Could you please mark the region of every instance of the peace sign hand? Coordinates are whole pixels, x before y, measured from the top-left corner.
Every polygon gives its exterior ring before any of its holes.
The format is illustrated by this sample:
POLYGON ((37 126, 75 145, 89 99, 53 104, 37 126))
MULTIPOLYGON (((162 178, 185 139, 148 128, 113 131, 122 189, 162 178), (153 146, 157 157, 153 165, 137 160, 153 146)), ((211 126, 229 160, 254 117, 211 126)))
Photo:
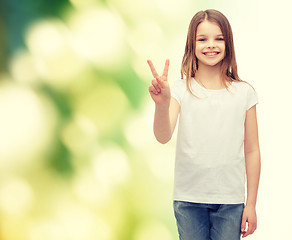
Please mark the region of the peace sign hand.
POLYGON ((150 68, 153 76, 155 78, 152 80, 152 84, 149 87, 149 92, 153 100, 156 104, 168 104, 169 106, 170 100, 170 95, 171 97, 169 84, 167 79, 168 75, 169 63, 169 59, 167 59, 165 63, 164 71, 162 76, 159 76, 151 60, 147 61, 150 68))

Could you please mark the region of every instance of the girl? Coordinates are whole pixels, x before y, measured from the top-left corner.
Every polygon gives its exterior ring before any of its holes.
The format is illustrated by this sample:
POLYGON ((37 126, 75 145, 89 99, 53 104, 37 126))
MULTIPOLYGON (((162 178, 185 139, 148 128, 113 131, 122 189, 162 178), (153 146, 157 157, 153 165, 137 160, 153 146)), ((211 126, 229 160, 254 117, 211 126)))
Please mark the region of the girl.
POLYGON ((260 154, 256 110, 258 99, 255 91, 251 85, 239 79, 237 72, 237 67, 234 50, 232 30, 226 17, 218 11, 214 10, 199 11, 192 19, 189 27, 185 51, 181 68, 182 79, 175 81, 171 90, 167 79, 170 60, 166 60, 163 74, 159 76, 150 60, 148 62, 154 78, 149 89, 150 95, 155 103, 154 132, 156 139, 161 143, 167 143, 171 138, 180 114, 178 129, 175 170, 174 195, 174 210, 180 239, 187 240, 235 240, 252 234, 257 227, 256 202, 260 172, 260 154), (247 197, 245 203, 245 178, 247 178, 247 197))

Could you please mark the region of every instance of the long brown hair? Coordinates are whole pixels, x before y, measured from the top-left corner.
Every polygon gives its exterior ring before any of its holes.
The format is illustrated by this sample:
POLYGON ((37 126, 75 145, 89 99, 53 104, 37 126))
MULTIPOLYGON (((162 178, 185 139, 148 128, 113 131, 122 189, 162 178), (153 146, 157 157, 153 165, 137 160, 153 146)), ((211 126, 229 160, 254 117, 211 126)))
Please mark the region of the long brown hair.
POLYGON ((232 30, 229 22, 227 18, 220 12, 212 9, 207 10, 198 12, 194 16, 191 21, 189 26, 184 56, 183 57, 181 69, 181 79, 185 75, 186 77, 187 87, 191 94, 195 96, 191 90, 190 85, 191 78, 195 77, 195 74, 198 69, 198 62, 197 58, 195 54, 196 44, 196 34, 198 26, 200 23, 206 20, 216 23, 220 28, 222 32, 224 38, 225 44, 225 56, 222 61, 221 70, 222 82, 226 89, 228 90, 225 79, 227 78, 228 81, 241 81, 238 75, 237 70, 237 65, 235 55, 232 30))

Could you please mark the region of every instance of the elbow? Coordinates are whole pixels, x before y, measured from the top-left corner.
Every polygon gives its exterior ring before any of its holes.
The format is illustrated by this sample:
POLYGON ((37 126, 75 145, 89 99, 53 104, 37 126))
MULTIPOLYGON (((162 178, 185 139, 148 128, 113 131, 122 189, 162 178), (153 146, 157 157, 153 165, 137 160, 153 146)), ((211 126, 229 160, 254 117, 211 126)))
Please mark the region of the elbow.
POLYGON ((161 140, 157 139, 158 142, 162 144, 165 144, 169 142, 171 140, 169 139, 162 139, 164 140, 159 139, 161 140))
POLYGON ((164 144, 168 143, 171 139, 171 135, 170 137, 159 137, 155 135, 156 139, 159 143, 164 144))
POLYGON ((259 165, 260 167, 261 163, 261 154, 259 150, 257 150, 253 151, 245 152, 245 160, 246 164, 252 163, 255 164, 255 163, 259 165))
POLYGON ((246 149, 244 150, 244 154, 247 155, 251 154, 254 155, 261 155, 259 147, 251 149, 246 149))

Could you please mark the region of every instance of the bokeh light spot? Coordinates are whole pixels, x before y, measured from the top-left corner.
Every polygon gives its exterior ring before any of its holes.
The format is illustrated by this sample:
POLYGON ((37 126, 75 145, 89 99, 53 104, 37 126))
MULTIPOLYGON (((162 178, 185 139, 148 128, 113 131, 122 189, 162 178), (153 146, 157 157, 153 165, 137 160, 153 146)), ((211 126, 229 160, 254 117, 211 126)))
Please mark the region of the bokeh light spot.
POLYGON ((117 185, 124 183, 129 179, 130 175, 130 167, 127 156, 123 150, 118 147, 106 147, 102 151, 97 153, 97 154, 94 158, 93 166, 95 175, 98 180, 102 185, 110 188, 117 185))
POLYGON ((68 21, 74 37, 74 45, 77 52, 82 56, 100 67, 112 67, 116 64, 121 63, 125 53, 124 28, 123 20, 116 14, 108 10, 91 6, 91 7, 79 12, 78 14, 72 15, 68 21))
POLYGON ((96 125, 88 118, 84 116, 80 115, 75 115, 73 119, 64 127, 62 134, 62 139, 65 144, 75 156, 80 156, 84 153, 90 152, 96 143, 98 135, 96 125))
POLYGON ((32 190, 30 186, 25 180, 18 178, 14 178, 10 179, 6 179, 4 183, 3 181, 0 186, 0 207, 2 211, 8 214, 15 215, 20 215, 24 213, 31 207, 34 199, 34 195, 32 190))
POLYGON ((0 89, 0 110, 1 114, 0 123, 0 171, 6 169, 7 166, 20 167, 34 160, 34 157, 41 153, 50 144, 55 126, 56 117, 51 105, 43 98, 28 88, 15 84, 5 84, 0 89))
POLYGON ((41 76, 43 81, 45 81, 53 86, 58 88, 66 86, 84 69, 85 63, 84 59, 76 52, 73 44, 74 40, 71 33, 64 23, 54 19, 41 21, 31 26, 27 32, 26 41, 29 48, 35 59, 37 72, 41 76))

